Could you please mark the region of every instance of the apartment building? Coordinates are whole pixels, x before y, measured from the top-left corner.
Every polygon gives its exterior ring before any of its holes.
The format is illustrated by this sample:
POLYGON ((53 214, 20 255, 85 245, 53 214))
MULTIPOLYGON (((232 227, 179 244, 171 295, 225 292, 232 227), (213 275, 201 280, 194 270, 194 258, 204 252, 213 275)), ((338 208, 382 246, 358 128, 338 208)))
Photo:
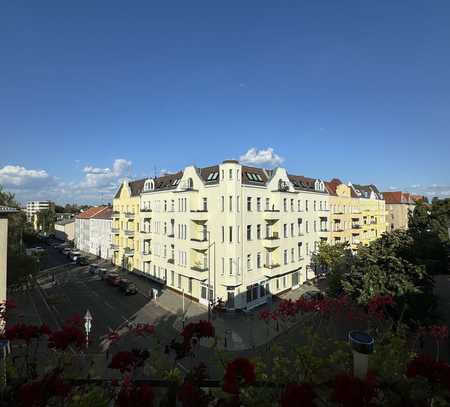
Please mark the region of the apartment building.
POLYGON ((371 241, 380 237, 386 230, 386 208, 383 196, 378 190, 376 186, 372 184, 368 185, 350 184, 356 198, 358 198, 360 212, 359 217, 355 217, 355 222, 362 227, 358 229, 358 232, 352 229, 352 234, 354 238, 353 243, 359 242, 365 245, 371 241))
POLYGON ((31 223, 33 226, 34 230, 38 230, 37 223, 37 218, 36 214, 41 211, 44 210, 50 210, 54 211, 55 210, 55 206, 54 202, 50 201, 28 201, 26 206, 26 210, 25 210, 27 222, 31 223))
POLYGON ((67 241, 74 241, 75 233, 75 220, 73 219, 66 219, 55 222, 55 228, 54 233, 56 238, 60 240, 67 241))
POLYGON ((415 201, 412 196, 408 193, 399 191, 394 192, 382 192, 386 203, 387 215, 387 221, 388 229, 392 231, 392 230, 401 229, 406 230, 408 227, 408 218, 410 213, 414 210, 415 205, 415 201))
POLYGON ((267 170, 240 165, 237 161, 228 160, 219 165, 203 168, 188 167, 177 173, 157 178, 122 183, 113 202, 114 213, 113 236, 114 263, 142 273, 165 284, 171 289, 182 292, 204 304, 213 299, 222 298, 229 309, 251 308, 267 301, 271 296, 296 287, 315 275, 309 267, 312 254, 321 240, 328 241, 329 195, 323 180, 288 174, 285 169, 267 170))
POLYGON ((92 207, 77 215, 75 219, 75 247, 82 251, 92 254, 104 259, 110 259, 112 254, 111 245, 112 217, 112 208, 107 206, 102 206, 98 207, 92 207))
POLYGON ((112 245, 111 243, 112 255, 112 260, 114 264, 130 271, 142 271, 140 247, 140 195, 144 186, 145 179, 133 181, 124 181, 119 188, 113 200, 112 245))
MULTIPOLYGON (((0 302, 6 301, 7 297, 7 258, 8 236, 8 215, 12 213, 16 213, 17 209, 4 206, 0 206, 0 302)), ((3 333, 6 321, 4 320, 0 320, 0 333, 3 333)))

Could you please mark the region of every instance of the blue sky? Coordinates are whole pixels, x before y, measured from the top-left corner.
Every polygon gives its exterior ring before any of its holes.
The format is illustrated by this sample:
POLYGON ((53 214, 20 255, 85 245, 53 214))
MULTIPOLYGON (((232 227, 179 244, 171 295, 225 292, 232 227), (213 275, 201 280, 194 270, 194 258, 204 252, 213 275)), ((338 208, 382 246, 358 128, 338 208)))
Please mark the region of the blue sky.
POLYGON ((394 2, 328 1, 240 1, 142 2, 88 1, 66 2, 41 0, 5 2, 0 6, 0 182, 22 200, 47 197, 62 202, 97 202, 109 199, 120 178, 153 175, 154 171, 173 171, 190 164, 204 166, 245 155, 251 147, 257 150, 249 161, 269 166, 282 163, 290 172, 327 179, 336 177, 357 183, 376 183, 382 190, 399 189, 450 197, 450 4, 447 0, 394 2))

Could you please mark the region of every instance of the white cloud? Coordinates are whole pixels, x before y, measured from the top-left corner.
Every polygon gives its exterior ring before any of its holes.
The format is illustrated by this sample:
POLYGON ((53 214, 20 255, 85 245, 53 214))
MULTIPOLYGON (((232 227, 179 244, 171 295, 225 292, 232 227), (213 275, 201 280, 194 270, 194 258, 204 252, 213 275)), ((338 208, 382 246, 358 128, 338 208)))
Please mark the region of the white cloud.
POLYGON ((84 168, 85 178, 83 185, 87 187, 104 187, 112 184, 110 183, 116 184, 119 179, 127 175, 131 169, 131 162, 124 159, 116 159, 113 164, 112 168, 100 168, 91 166, 87 166, 84 168))
POLYGON ((160 176, 175 174, 177 172, 169 170, 165 169, 161 169, 160 172, 160 176))
POLYGON ((278 154, 274 153, 274 149, 269 147, 270 148, 258 150, 254 148, 249 149, 245 154, 240 157, 239 161, 243 164, 253 165, 260 166, 277 166, 281 165, 285 158, 280 157, 278 154))
POLYGON ((46 184, 50 184, 54 182, 54 179, 44 170, 34 170, 26 169, 25 167, 16 165, 7 165, 0 169, 0 183, 6 188, 25 188, 29 186, 36 185, 42 186, 46 184))
POLYGON ((389 189, 392 190, 396 190, 399 188, 395 186, 390 186, 389 189))
POLYGON ((419 184, 414 184, 409 187, 415 189, 417 188, 420 188, 422 186, 419 184))

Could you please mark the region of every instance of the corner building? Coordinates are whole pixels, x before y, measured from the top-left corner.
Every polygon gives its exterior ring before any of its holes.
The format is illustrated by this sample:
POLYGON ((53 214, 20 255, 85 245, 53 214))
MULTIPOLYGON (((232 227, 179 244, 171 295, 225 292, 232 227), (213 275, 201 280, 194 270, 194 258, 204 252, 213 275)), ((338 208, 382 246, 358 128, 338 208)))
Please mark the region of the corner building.
POLYGON ((328 241, 329 196, 325 184, 322 180, 288 174, 284 168, 269 170, 244 166, 233 160, 228 160, 219 165, 203 168, 188 167, 175 174, 122 184, 114 201, 117 223, 113 225, 115 237, 113 244, 116 250, 115 264, 120 265, 127 252, 132 253, 133 261, 125 260, 126 267, 151 278, 206 305, 209 299, 214 300, 221 298, 229 309, 251 308, 267 301, 273 295, 297 287, 306 280, 315 277, 309 266, 312 254, 321 240, 328 241), (133 208, 133 216, 122 213, 128 206, 133 208), (139 208, 136 207, 137 192, 141 187, 139 208), (128 224, 129 236, 123 233, 123 224, 128 224))

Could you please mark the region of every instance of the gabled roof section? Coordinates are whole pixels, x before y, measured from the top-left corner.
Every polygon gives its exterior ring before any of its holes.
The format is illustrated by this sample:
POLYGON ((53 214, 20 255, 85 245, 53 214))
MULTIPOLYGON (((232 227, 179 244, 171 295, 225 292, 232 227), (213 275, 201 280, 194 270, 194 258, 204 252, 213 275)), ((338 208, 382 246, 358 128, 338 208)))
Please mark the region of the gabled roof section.
POLYGON ((310 191, 321 192, 315 190, 315 183, 316 179, 297 175, 288 174, 288 177, 291 182, 296 190, 301 190, 310 191))
POLYGON ((156 178, 153 178, 154 184, 154 189, 155 191, 160 190, 166 190, 175 189, 177 186, 179 181, 182 177, 183 175, 183 171, 176 172, 178 173, 164 175, 156 178))
POLYGON ((334 182, 333 181, 333 180, 329 182, 325 182, 326 189, 327 189, 330 195, 337 196, 336 189, 339 184, 334 182))
POLYGON ((219 182, 219 168, 218 164, 213 166, 198 169, 198 172, 200 177, 207 185, 214 184, 218 184, 219 182))
MULTIPOLYGON (((135 196, 139 196, 143 189, 144 183, 146 179, 144 178, 145 179, 141 179, 133 181, 129 181, 128 184, 131 192, 131 196, 134 197, 135 196)), ((114 197, 114 199, 118 199, 120 196, 124 183, 122 182, 119 188, 114 197)))
POLYGON ((268 180, 268 175, 264 169, 255 167, 242 166, 242 175, 241 180, 242 184, 247 185, 256 185, 265 186, 268 180))
POLYGON ((414 204, 415 202, 413 198, 412 199, 413 196, 406 192, 396 191, 392 191, 388 192, 383 192, 384 199, 387 205, 388 204, 414 204))
POLYGON ((89 219, 94 217, 100 213, 101 212, 108 208, 107 206, 100 206, 98 207, 92 207, 82 212, 75 217, 78 219, 89 219))
POLYGON ((113 209, 110 207, 105 207, 104 210, 99 212, 93 216, 91 217, 94 219, 111 220, 112 218, 113 209))
POLYGON ((353 187, 355 191, 356 195, 356 197, 369 199, 372 191, 375 195, 377 199, 382 200, 383 198, 382 194, 381 194, 376 186, 372 184, 368 185, 353 184, 353 187))

